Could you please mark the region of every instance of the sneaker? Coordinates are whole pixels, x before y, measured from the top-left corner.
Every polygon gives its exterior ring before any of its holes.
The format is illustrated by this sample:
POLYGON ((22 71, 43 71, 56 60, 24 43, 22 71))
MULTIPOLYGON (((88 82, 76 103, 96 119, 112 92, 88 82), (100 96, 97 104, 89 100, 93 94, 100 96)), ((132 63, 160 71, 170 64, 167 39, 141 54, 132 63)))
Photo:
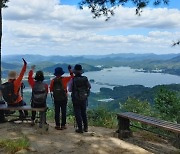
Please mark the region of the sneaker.
POLYGON ((88 128, 84 128, 84 132, 88 132, 88 128))
POLYGON ((65 126, 61 126, 60 130, 63 130, 68 128, 65 126))
POLYGON ((75 132, 78 133, 83 133, 83 130, 79 129, 76 129, 75 132))
POLYGON ((55 126, 56 131, 57 130, 61 130, 60 126, 55 126))

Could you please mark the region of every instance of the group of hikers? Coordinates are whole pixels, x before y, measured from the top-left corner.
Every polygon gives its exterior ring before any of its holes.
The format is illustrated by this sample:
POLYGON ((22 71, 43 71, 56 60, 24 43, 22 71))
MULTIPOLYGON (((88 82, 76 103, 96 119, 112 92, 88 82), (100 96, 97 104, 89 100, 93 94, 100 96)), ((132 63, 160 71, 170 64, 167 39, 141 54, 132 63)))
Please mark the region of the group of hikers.
MULTIPOLYGON (((62 130, 67 129, 66 120, 66 116, 68 97, 68 91, 71 92, 71 95, 73 106, 75 116, 77 125, 77 129, 75 131, 78 133, 88 132, 88 123, 86 109, 87 109, 88 99, 90 92, 91 85, 90 84, 87 77, 82 75, 84 72, 82 67, 80 64, 76 64, 73 70, 69 64, 68 68, 70 75, 68 76, 63 76, 64 72, 62 68, 60 67, 55 68, 54 73, 55 77, 51 81, 49 87, 44 81, 44 73, 40 70, 36 72, 35 77, 33 77, 34 72, 35 68, 35 65, 31 66, 31 68, 28 74, 28 82, 31 88, 32 88, 31 105, 32 108, 40 108, 47 107, 46 99, 49 91, 50 91, 54 103, 55 117, 55 130, 62 130), (61 121, 60 118, 60 112, 61 114, 61 121)), ((22 58, 24 64, 19 75, 17 75, 16 71, 10 71, 8 75, 8 82, 1 85, 1 91, 3 98, 7 105, 13 107, 17 107, 27 105, 23 100, 20 90, 22 86, 22 80, 27 68, 27 62, 22 58)), ((46 112, 40 112, 40 127, 42 127, 42 123, 46 123, 46 112)), ((28 115, 28 111, 24 110, 19 110, 19 118, 26 118, 28 115)), ((31 123, 33 126, 36 116, 36 111, 32 111, 31 119, 31 123)), ((1 110, 0 114, 2 114, 1 110)))

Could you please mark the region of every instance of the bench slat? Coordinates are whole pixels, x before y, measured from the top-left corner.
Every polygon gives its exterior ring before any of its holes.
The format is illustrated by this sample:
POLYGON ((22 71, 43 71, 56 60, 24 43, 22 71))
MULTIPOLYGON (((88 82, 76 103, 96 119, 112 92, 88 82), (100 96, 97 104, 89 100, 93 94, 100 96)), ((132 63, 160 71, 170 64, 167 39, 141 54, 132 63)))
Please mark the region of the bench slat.
POLYGON ((145 121, 149 123, 156 124, 154 125, 166 127, 174 129, 178 129, 179 130, 180 129, 179 125, 180 126, 179 124, 170 123, 160 120, 149 119, 151 118, 149 117, 143 116, 141 116, 137 117, 139 116, 134 117, 134 115, 128 115, 129 119, 134 119, 132 120, 138 119, 136 120, 141 120, 142 122, 145 121))
POLYGON ((145 119, 159 123, 168 125, 178 127, 180 128, 180 124, 178 124, 171 122, 158 119, 154 118, 155 117, 151 117, 140 115, 135 113, 130 112, 124 113, 123 113, 119 115, 127 116, 129 119, 131 117, 136 118, 140 118, 145 119))
POLYGON ((155 122, 158 124, 165 125, 166 127, 166 125, 173 128, 173 127, 178 128, 180 129, 180 124, 178 124, 166 121, 154 118, 155 117, 149 117, 140 115, 130 112, 128 112, 128 116, 134 117, 138 118, 145 119, 155 122))
POLYGON ((157 126, 163 128, 167 130, 169 130, 173 132, 180 133, 180 124, 176 124, 171 122, 169 122, 162 120, 156 119, 152 117, 150 117, 139 115, 135 113, 130 112, 126 112, 124 113, 118 114, 118 117, 122 117, 133 120, 142 122, 143 123, 148 124, 153 126, 157 126))
POLYGON ((37 108, 32 108, 32 107, 28 105, 15 107, 8 106, 5 104, 0 104, 0 110, 8 110, 12 111, 19 110, 24 110, 37 111, 44 111, 48 108, 47 107, 37 108))

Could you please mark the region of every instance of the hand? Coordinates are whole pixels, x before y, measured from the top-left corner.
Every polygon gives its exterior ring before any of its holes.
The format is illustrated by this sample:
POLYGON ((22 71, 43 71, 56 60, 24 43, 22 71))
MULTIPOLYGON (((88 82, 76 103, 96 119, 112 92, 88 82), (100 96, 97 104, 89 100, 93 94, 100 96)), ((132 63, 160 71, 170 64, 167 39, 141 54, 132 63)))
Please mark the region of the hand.
POLYGON ((25 65, 27 65, 27 63, 23 57, 22 59, 25 65))
POLYGON ((32 65, 31 68, 33 71, 35 69, 36 65, 32 65))
POLYGON ((71 65, 68 65, 68 70, 71 70, 71 65))

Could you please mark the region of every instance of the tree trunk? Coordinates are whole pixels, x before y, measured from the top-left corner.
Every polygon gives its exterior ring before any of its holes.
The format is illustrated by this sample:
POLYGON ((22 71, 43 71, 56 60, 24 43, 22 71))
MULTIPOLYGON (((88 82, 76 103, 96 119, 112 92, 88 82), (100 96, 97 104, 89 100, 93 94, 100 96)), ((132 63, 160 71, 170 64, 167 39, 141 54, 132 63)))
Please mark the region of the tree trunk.
POLYGON ((2 8, 0 8, 0 86, 2 82, 2 78, 1 73, 2 75, 1 70, 1 51, 2 47, 1 49, 2 36, 2 8))

